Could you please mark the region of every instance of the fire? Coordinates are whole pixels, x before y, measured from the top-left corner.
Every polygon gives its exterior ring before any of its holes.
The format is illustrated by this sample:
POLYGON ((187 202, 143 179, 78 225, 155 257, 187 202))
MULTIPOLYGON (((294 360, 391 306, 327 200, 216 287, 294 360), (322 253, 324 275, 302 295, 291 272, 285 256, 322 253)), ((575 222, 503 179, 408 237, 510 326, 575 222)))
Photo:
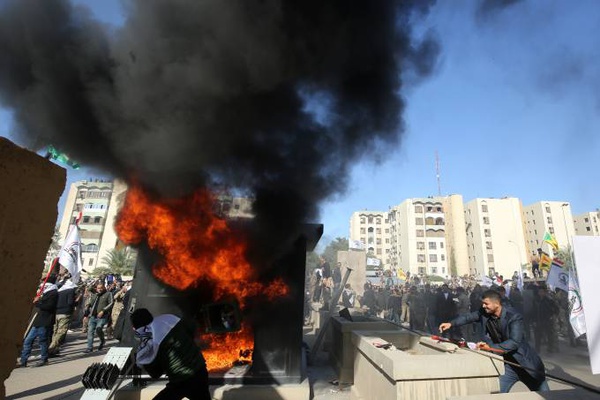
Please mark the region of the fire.
MULTIPOLYGON (((155 199, 138 186, 132 186, 128 191, 116 224, 116 229, 121 240, 127 244, 135 245, 145 242, 162 256, 162 260, 152 268, 154 276, 168 285, 179 290, 186 290, 208 282, 213 289, 213 300, 235 297, 243 311, 247 298, 260 295, 271 299, 288 294, 288 288, 282 280, 276 280, 267 284, 258 281, 257 275, 245 257, 247 244, 243 237, 233 232, 227 224, 227 220, 217 217, 213 212, 213 196, 206 190, 199 190, 184 198, 170 199, 155 199)), ((240 332, 214 335, 206 335, 201 339, 208 343, 208 348, 203 351, 209 370, 221 369, 239 359, 240 353, 248 353, 253 347, 253 335, 250 327, 244 326, 240 332)))

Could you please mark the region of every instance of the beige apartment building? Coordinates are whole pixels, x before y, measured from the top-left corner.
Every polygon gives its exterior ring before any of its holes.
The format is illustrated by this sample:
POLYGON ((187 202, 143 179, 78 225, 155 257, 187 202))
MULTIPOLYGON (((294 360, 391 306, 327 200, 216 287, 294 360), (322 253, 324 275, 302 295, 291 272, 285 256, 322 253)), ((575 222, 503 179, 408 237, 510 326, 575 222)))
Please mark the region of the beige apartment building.
POLYGON ((525 228, 522 216, 522 206, 519 199, 506 197, 501 199, 487 198, 477 198, 465 204, 466 236, 470 269, 470 274, 489 275, 496 272, 505 277, 509 278, 524 265, 528 264, 528 248, 526 243, 525 228))
POLYGON ((588 212, 574 217, 575 235, 588 236, 600 236, 600 212, 588 212))
POLYGON ((99 261, 103 256, 100 251, 101 247, 106 250, 107 244, 104 240, 105 230, 113 230, 115 212, 109 208, 117 201, 113 191, 115 185, 110 181, 96 179, 79 181, 72 183, 69 190, 59 230, 63 242, 66 238, 70 226, 74 224, 81 211, 82 215, 79 225, 82 244, 82 254, 83 268, 87 271, 91 271, 100 265, 99 261))
POLYGON ((538 253, 536 249, 541 248, 546 252, 553 256, 553 249, 549 244, 542 241, 546 231, 551 233, 557 241, 560 248, 568 248, 572 242, 572 238, 575 234, 575 227, 573 220, 570 203, 559 201, 540 201, 527 206, 523 208, 526 225, 527 239, 530 255, 535 257, 538 253))
POLYGON ((385 265, 389 265, 390 259, 387 255, 390 244, 390 229, 387 212, 379 211, 370 211, 365 210, 352 213, 350 221, 350 241, 361 241, 366 251, 380 259, 385 265))

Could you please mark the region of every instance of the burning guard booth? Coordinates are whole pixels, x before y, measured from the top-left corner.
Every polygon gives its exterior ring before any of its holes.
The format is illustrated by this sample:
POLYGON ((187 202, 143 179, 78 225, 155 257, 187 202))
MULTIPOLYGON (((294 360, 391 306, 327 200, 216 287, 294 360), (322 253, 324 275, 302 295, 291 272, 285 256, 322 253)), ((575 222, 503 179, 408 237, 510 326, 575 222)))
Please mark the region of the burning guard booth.
MULTIPOLYGON (((251 324, 254 335, 254 343, 251 366, 247 367, 242 374, 231 374, 226 371, 209 371, 209 380, 211 385, 237 384, 246 385, 280 385, 301 383, 305 378, 302 339, 306 252, 314 249, 323 232, 323 226, 319 224, 306 224, 296 230, 284 246, 275 252, 275 256, 264 265, 258 267, 261 280, 270 281, 276 278, 281 278, 289 288, 288 294, 270 301, 259 298, 252 299, 245 306, 241 316, 242 322, 251 324)), ((187 318, 192 318, 202 325, 207 314, 207 299, 205 292, 210 291, 210 287, 202 284, 193 289, 178 291, 161 283, 152 275, 151 268, 157 256, 146 248, 140 248, 128 310, 131 314, 135 308, 147 308, 155 315, 170 313, 187 318)), ((135 346, 131 325, 127 317, 121 344, 125 346, 135 346)))

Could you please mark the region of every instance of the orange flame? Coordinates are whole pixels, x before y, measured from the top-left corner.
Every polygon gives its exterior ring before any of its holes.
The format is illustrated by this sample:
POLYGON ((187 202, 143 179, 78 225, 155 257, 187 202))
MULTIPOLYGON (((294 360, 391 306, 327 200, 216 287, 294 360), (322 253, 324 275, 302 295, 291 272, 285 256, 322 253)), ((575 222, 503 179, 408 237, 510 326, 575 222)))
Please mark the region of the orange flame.
MULTIPOLYGON (((204 281, 210 282, 214 287, 213 293, 215 301, 227 297, 235 297, 243 310, 247 298, 261 294, 271 300, 287 294, 289 290, 285 283, 279 279, 267 284, 258 281, 257 275, 245 257, 247 246, 244 238, 232 231, 225 220, 216 216, 213 212, 214 199, 207 190, 199 190, 185 198, 156 200, 138 186, 132 186, 128 191, 122 208, 116 222, 116 230, 121 240, 127 244, 139 244, 145 241, 150 248, 161 254, 163 260, 153 267, 153 275, 166 284, 179 290, 183 290, 195 287, 204 281)), ((250 327, 244 326, 240 332, 215 335, 206 335, 202 339, 208 343, 209 348, 203 351, 209 370, 222 369, 225 364, 230 365, 239 358, 240 353, 246 353, 253 348, 253 335, 250 327)))

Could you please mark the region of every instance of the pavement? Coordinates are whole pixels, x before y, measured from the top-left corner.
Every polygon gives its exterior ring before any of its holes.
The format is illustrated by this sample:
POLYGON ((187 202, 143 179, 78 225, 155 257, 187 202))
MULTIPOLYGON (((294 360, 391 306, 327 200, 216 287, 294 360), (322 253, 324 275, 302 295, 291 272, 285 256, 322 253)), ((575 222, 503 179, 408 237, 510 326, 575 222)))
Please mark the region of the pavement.
MULTIPOLYGON (((117 345, 116 340, 108 341, 105 349, 88 354, 82 353, 86 346, 86 333, 70 331, 59 357, 51 358, 48 365, 41 367, 16 368, 5 382, 7 399, 79 399, 84 391, 81 381, 82 375, 88 366, 95 362, 101 362, 109 347, 117 345)), ((541 354, 549 374, 600 389, 600 375, 594 376, 591 372, 587 346, 572 347, 563 339, 560 343, 560 353, 549 353, 542 350, 541 354)), ((350 386, 342 387, 335 384, 336 376, 328 361, 328 352, 320 351, 307 369, 313 400, 350 400, 350 386)), ((316 337, 314 329, 305 326, 304 333, 305 341, 309 346, 313 345, 316 337)), ((549 385, 552 390, 571 388, 571 386, 549 378, 549 385)), ((515 392, 527 391, 525 386, 519 383, 511 390, 515 392)), ((39 354, 34 352, 28 365, 34 365, 39 354)))

